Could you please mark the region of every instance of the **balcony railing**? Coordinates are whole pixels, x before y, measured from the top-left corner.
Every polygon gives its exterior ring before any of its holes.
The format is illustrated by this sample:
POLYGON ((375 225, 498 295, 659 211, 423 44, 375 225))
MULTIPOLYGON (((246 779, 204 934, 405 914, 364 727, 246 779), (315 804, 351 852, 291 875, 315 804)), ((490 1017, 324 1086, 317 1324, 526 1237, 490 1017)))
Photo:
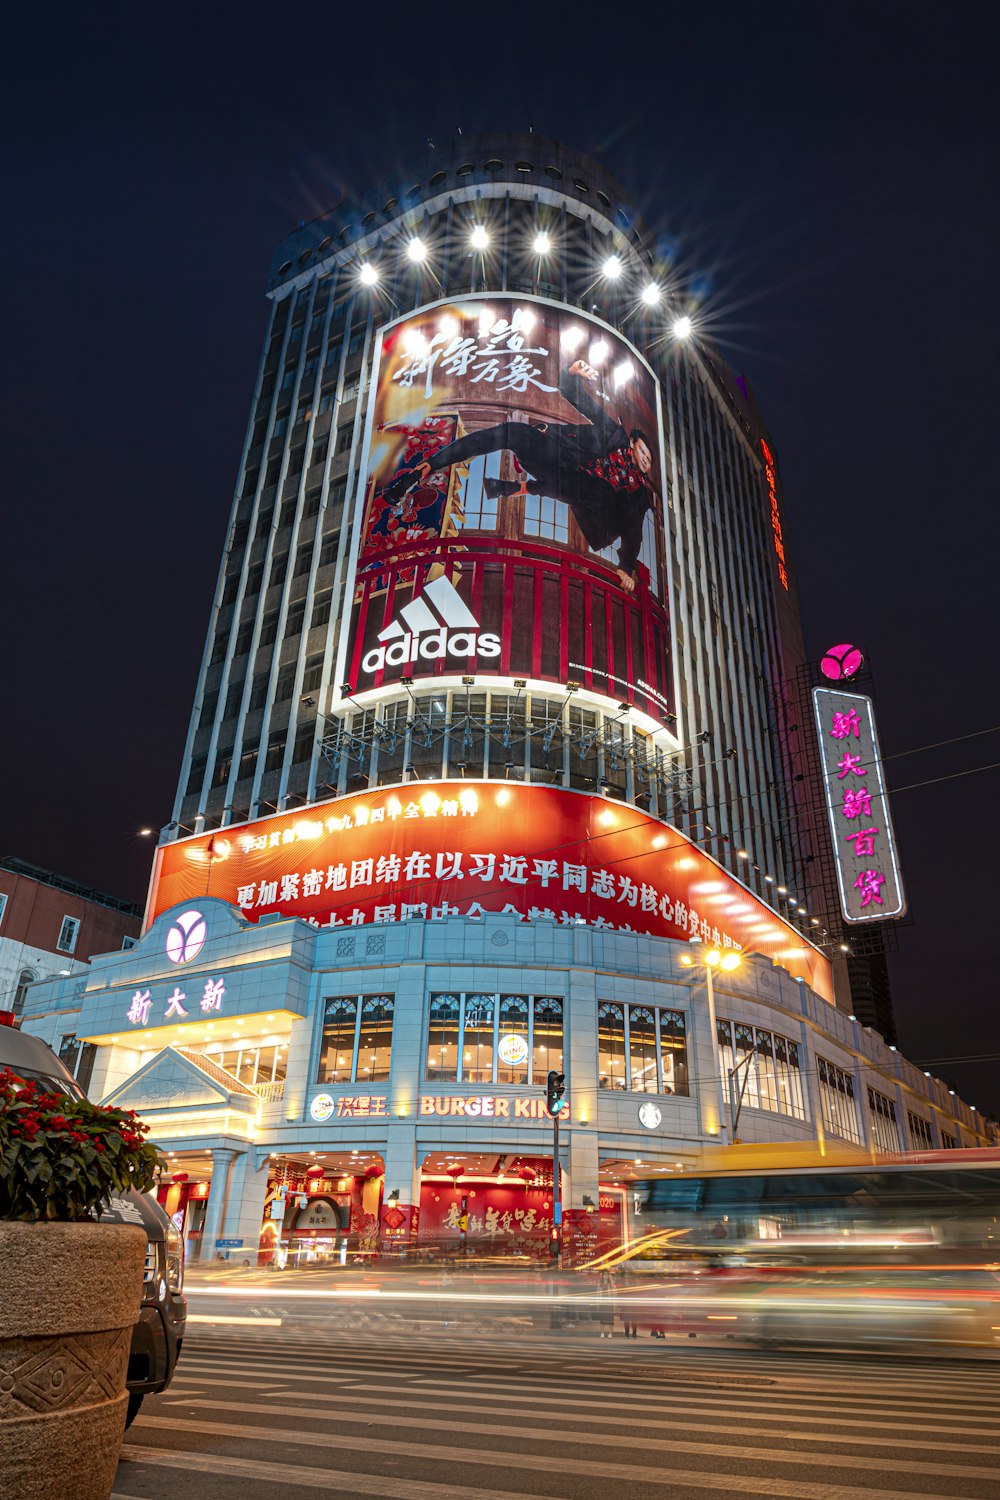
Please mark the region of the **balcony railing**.
POLYGON ((255 1085, 254 1090, 263 1103, 267 1104, 282 1101, 284 1093, 284 1079, 255 1085))

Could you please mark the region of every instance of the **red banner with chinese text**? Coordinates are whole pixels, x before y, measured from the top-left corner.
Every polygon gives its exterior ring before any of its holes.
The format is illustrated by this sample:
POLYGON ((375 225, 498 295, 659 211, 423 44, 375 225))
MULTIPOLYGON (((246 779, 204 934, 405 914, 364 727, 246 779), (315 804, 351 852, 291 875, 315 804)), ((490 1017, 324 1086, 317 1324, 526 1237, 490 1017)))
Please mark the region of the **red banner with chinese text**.
POLYGON ((817 949, 680 832, 630 805, 557 788, 496 783, 445 781, 365 792, 167 845, 157 852, 146 925, 168 908, 212 896, 230 903, 252 922, 271 911, 302 918, 322 927, 508 912, 528 921, 541 918, 717 945, 764 954, 832 1003, 831 965, 817 949))

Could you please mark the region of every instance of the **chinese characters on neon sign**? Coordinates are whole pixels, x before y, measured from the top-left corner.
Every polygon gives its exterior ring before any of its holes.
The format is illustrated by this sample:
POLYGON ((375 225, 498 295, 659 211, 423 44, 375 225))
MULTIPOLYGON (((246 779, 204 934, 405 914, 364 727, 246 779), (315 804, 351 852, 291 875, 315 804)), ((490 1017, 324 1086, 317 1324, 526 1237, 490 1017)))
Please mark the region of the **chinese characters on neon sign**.
POLYGON ((776 484, 775 462, 767 443, 761 438, 760 443, 765 465, 765 476, 768 492, 774 546, 776 554, 779 579, 785 590, 789 588, 785 559, 785 555, 776 484))
POLYGON ((870 698, 817 687, 812 693, 823 764, 827 806, 843 914, 851 922, 879 920, 901 915, 906 910, 870 698))
MULTIPOLYGON (((175 985, 171 994, 164 997, 162 1013, 157 1006, 156 1016, 166 1020, 186 1018, 194 1008, 195 1001, 189 998, 187 993, 175 985)), ((151 989, 136 989, 131 999, 126 1018, 132 1026, 147 1026, 150 1022, 153 1001, 151 989)), ((207 979, 203 985, 199 1005, 202 1015, 221 1011, 225 988, 223 980, 207 979)))

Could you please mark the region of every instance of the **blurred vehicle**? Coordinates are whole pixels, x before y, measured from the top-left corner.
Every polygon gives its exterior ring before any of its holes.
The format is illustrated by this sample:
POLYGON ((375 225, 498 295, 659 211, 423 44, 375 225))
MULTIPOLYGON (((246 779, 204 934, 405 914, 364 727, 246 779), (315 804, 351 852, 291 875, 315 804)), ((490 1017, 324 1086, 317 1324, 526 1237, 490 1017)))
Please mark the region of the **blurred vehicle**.
POLYGON ((778 1342, 835 1340, 852 1344, 914 1344, 1000 1353, 1000 1150, 949 1151, 894 1155, 876 1159, 820 1159, 816 1165, 726 1166, 632 1183, 631 1241, 603 1263, 627 1268, 634 1282, 646 1281, 636 1296, 648 1318, 653 1277, 659 1282, 658 1312, 678 1328, 778 1342))
MULTIPOLYGON (((187 1305, 183 1292, 184 1265, 182 1236, 154 1198, 146 1194, 131 1192, 113 1197, 100 1215, 101 1221, 138 1224, 146 1230, 147 1245, 142 1298, 132 1336, 126 1384, 129 1395, 127 1425, 133 1421, 146 1394, 162 1391, 170 1382, 180 1353, 186 1325, 187 1305)), ((55 1092, 77 1098, 85 1097, 76 1080, 44 1041, 5 1022, 0 1025, 0 1067, 10 1068, 25 1081, 34 1080, 55 1092)))

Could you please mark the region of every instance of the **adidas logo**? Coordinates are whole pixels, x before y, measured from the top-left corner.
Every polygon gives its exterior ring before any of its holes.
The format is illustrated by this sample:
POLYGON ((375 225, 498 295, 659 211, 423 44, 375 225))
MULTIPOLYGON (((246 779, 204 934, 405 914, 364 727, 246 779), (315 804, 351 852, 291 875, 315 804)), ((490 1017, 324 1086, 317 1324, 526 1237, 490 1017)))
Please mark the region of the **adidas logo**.
POLYGON ((490 658, 500 656, 501 640, 496 634, 480 632, 479 623, 463 601, 450 581, 443 575, 424 586, 422 594, 415 598, 400 611, 400 618, 392 621, 379 635, 380 645, 369 650, 362 659, 361 668, 367 673, 375 673, 383 668, 439 659, 448 655, 464 658, 474 655, 490 658))

